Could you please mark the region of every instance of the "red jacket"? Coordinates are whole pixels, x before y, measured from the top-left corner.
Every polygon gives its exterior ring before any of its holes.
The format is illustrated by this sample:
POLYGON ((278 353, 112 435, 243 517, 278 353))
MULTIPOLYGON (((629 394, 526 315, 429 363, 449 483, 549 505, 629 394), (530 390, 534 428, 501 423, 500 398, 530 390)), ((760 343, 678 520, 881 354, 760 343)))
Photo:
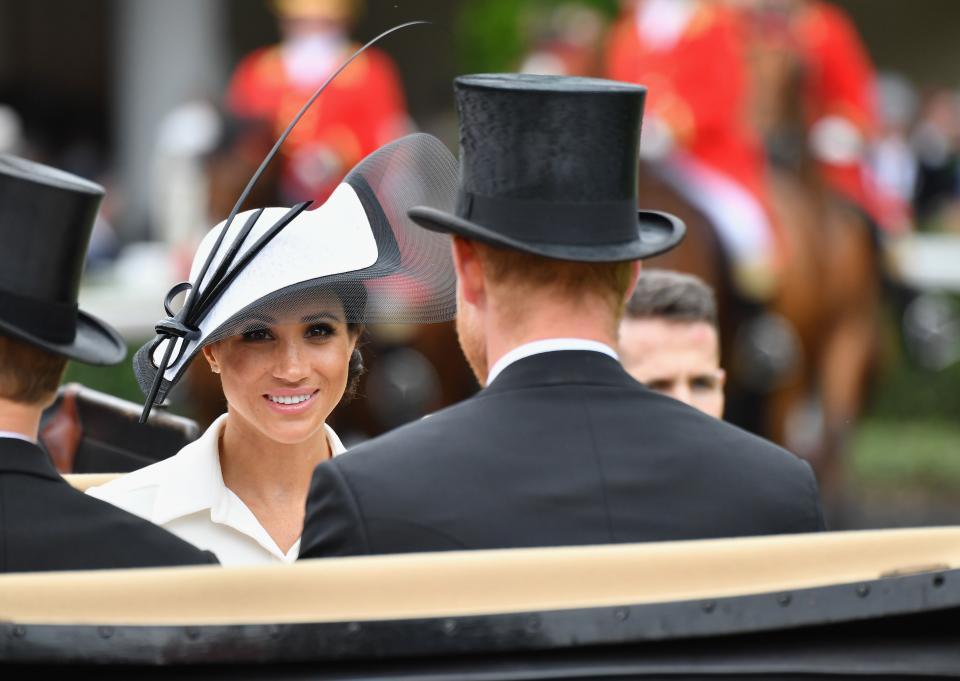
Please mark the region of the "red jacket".
MULTIPOLYGON (((877 132, 877 115, 875 100, 876 73, 867 51, 853 23, 843 10, 826 2, 811 2, 797 15, 792 25, 795 44, 804 65, 806 75, 805 94, 807 120, 811 125, 828 116, 840 117, 855 125, 867 145, 877 132)), ((908 222, 908 209, 893 197, 882 196, 873 183, 868 169, 863 160, 849 163, 820 164, 823 178, 833 190, 857 204, 878 224, 888 230, 902 229, 908 222)))
MULTIPOLYGON (((365 156, 406 132, 407 117, 400 79, 392 62, 384 53, 371 48, 359 57, 335 79, 302 119, 286 141, 282 151, 287 161, 299 151, 315 145, 326 147, 340 160, 344 173, 365 156)), ((316 89, 299 87, 288 80, 279 45, 256 50, 241 61, 232 77, 228 94, 228 107, 234 115, 270 121, 278 137, 316 89)), ((306 199, 324 200, 342 178, 342 174, 321 186, 304 186, 291 172, 287 163, 282 179, 288 192, 306 199)))
POLYGON ((733 14, 711 3, 702 3, 677 42, 663 51, 643 42, 633 11, 624 13, 612 28, 606 54, 606 74, 612 79, 642 84, 648 87, 646 110, 658 116, 670 126, 680 145, 699 160, 735 179, 760 199, 764 196, 763 175, 765 160, 761 144, 747 122, 748 76, 741 32, 733 14))
POLYGON ((806 99, 808 117, 811 123, 825 116, 832 115, 842 116, 856 125, 867 138, 873 135, 876 127, 876 115, 874 101, 875 71, 857 30, 847 15, 839 8, 824 2, 812 2, 798 15, 794 23, 794 33, 806 73, 806 99))

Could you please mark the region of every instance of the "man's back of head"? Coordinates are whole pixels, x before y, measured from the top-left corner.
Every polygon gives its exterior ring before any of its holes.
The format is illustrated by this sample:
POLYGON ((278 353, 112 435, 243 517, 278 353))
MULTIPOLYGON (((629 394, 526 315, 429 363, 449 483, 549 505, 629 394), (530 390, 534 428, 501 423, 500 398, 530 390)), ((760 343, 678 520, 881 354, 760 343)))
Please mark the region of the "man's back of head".
POLYGON ((0 431, 13 432, 34 437, 41 411, 53 402, 68 360, 11 337, 0 334, 0 431))
POLYGON ((695 276, 664 270, 646 270, 641 273, 636 286, 626 305, 626 314, 620 326, 620 354, 625 369, 636 379, 650 388, 691 405, 717 418, 722 416, 724 403, 723 390, 725 375, 719 364, 720 354, 716 304, 712 290, 695 276))
POLYGON ((639 269, 638 261, 674 247, 683 236, 684 227, 674 216, 637 209, 637 164, 640 126, 646 90, 642 87, 595 79, 503 74, 458 77, 455 90, 461 125, 461 192, 455 215, 430 208, 413 208, 410 216, 425 228, 452 233, 460 290, 458 314, 462 344, 481 384, 488 380, 488 371, 509 351, 535 341, 552 338, 572 338, 613 345, 619 313, 639 269))
POLYGON ((556 338, 579 338, 613 346, 626 295, 636 278, 637 268, 634 262, 608 263, 589 263, 559 260, 470 241, 457 237, 454 250, 459 269, 458 338, 479 382, 486 383, 491 365, 510 350, 539 339, 556 338))

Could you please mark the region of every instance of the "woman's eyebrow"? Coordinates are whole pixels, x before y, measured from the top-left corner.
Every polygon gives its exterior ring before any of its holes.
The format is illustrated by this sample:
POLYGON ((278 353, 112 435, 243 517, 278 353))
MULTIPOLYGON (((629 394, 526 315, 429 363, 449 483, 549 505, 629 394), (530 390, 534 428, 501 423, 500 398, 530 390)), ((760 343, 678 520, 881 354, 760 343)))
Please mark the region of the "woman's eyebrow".
POLYGON ((337 322, 341 322, 342 321, 340 317, 332 312, 326 311, 312 314, 303 317, 301 321, 303 323, 308 323, 326 319, 337 322))
POLYGON ((268 315, 260 313, 256 313, 249 316, 247 320, 248 322, 253 321, 261 322, 267 324, 275 324, 276 320, 268 315))

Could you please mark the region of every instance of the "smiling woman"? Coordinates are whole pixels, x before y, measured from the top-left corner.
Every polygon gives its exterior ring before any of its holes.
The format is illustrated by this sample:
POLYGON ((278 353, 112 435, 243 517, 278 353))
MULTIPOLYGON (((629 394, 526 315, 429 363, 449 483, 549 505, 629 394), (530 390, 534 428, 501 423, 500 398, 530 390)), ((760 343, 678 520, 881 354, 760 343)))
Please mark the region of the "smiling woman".
POLYGON ((455 311, 455 280, 447 237, 415 227, 406 214, 411 205, 452 206, 457 179, 456 161, 439 140, 418 133, 376 151, 353 170, 325 204, 314 210, 269 208, 243 213, 211 230, 195 256, 189 284, 174 286, 173 293, 188 289, 196 302, 174 315, 168 300, 170 318, 158 324, 158 336, 135 355, 134 368, 150 405, 162 401, 199 354, 220 377, 228 409, 202 436, 172 457, 87 491, 160 525, 200 547, 213 551, 224 565, 291 562, 298 556, 307 493, 313 468, 345 450, 326 420, 363 370, 357 343, 366 323, 426 323, 450 320, 455 311), (194 319, 183 311, 202 309, 194 319))

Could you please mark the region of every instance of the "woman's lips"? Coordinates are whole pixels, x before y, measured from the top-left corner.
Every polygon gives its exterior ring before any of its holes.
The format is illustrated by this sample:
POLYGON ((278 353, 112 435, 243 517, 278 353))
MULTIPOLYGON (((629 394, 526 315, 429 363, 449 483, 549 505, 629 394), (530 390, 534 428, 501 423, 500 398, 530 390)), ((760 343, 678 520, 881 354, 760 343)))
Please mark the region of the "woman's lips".
POLYGON ((304 411, 312 406, 313 399, 319 392, 319 390, 307 391, 293 391, 286 389, 281 394, 275 393, 264 394, 263 397, 270 408, 281 413, 296 413, 304 411))

